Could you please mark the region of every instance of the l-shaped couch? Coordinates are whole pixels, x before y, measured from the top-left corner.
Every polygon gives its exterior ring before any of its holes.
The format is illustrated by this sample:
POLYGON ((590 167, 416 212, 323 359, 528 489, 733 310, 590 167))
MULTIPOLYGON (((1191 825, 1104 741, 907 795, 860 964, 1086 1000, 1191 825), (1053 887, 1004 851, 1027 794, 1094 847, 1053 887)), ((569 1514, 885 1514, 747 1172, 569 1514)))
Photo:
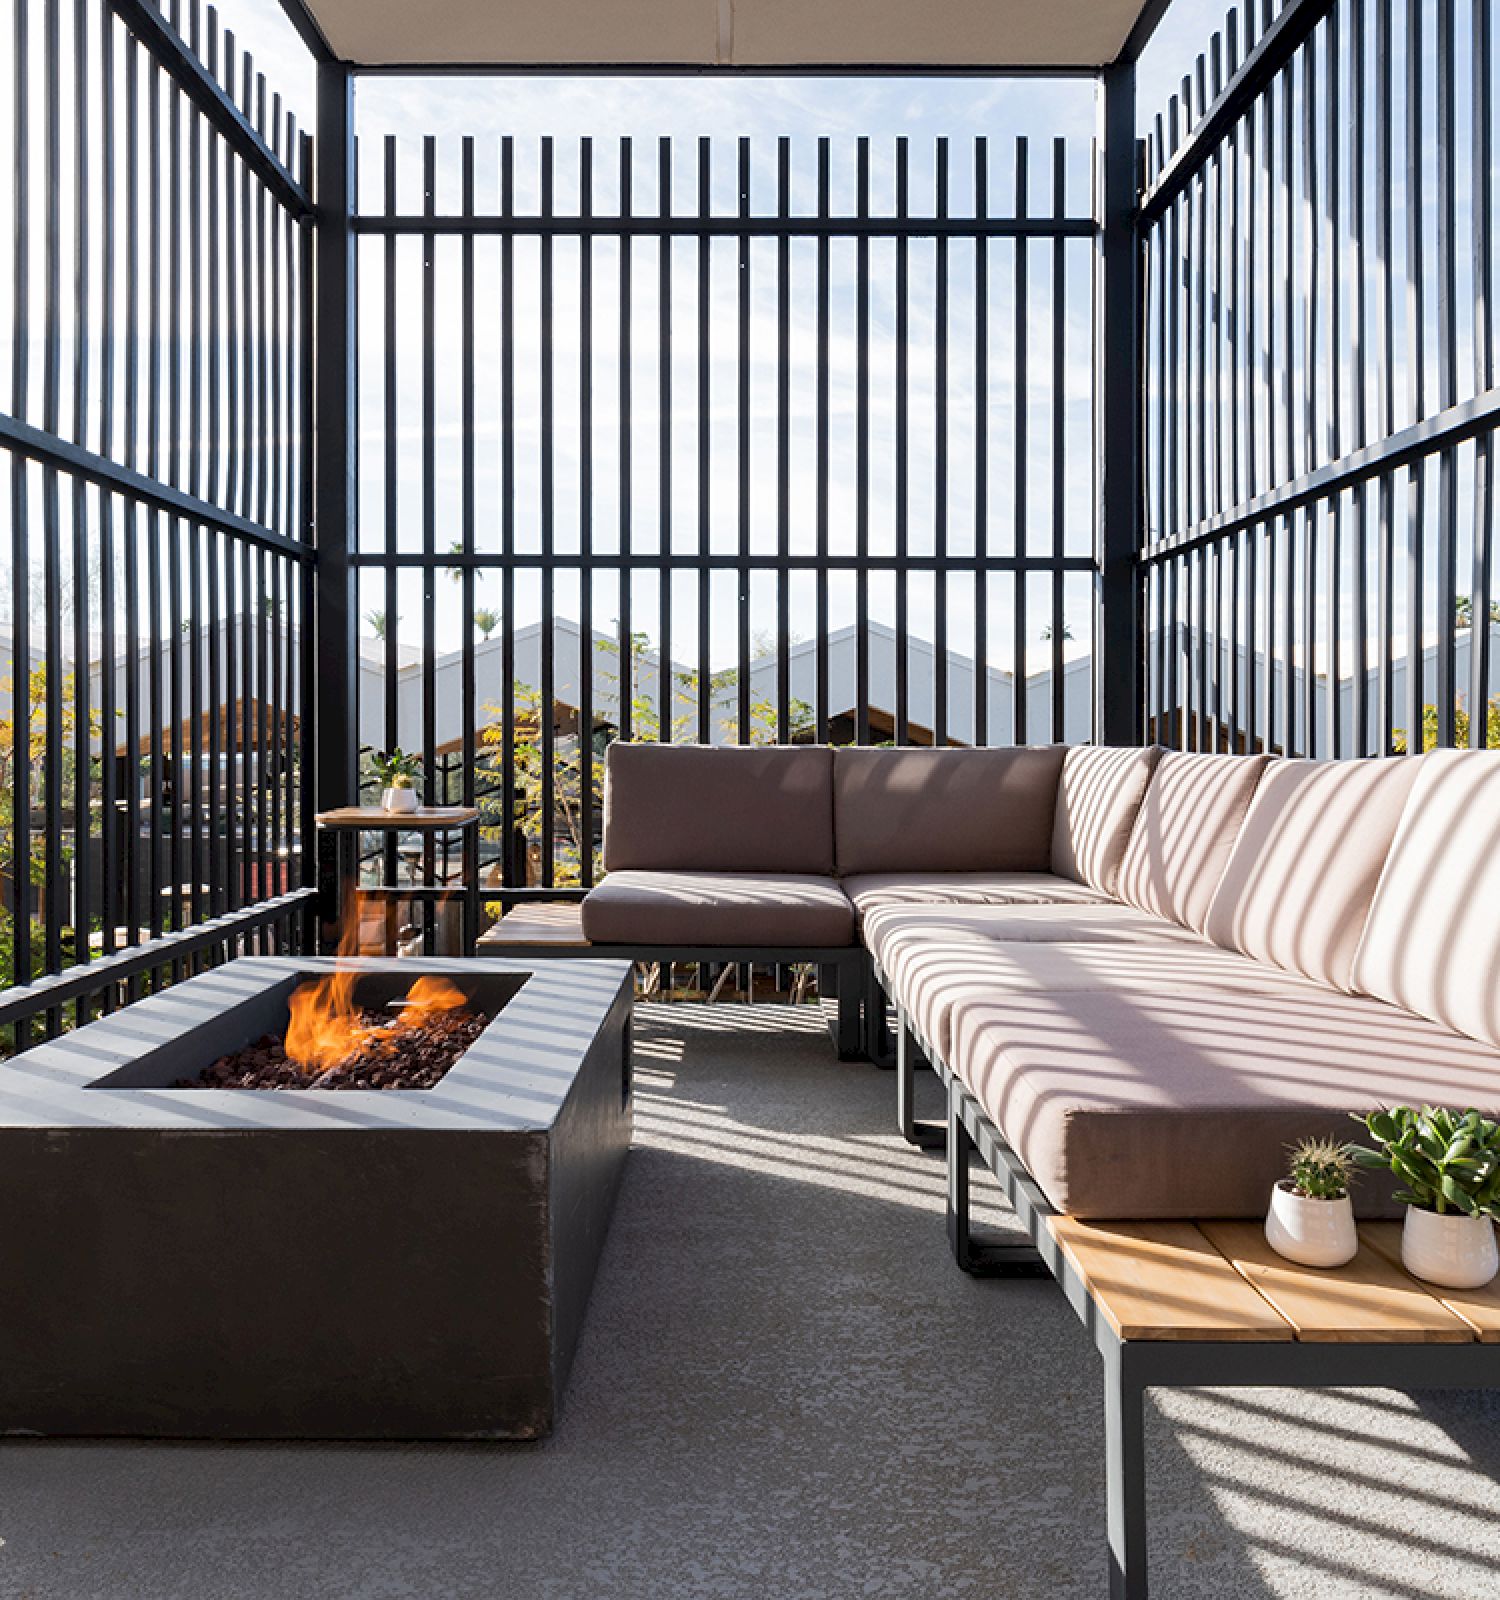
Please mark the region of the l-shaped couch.
MULTIPOLYGON (((885 995, 931 1066, 962 1091, 1053 1210, 1090 1219, 1259 1216, 1293 1139, 1352 1133, 1347 1113, 1383 1104, 1433 1102, 1500 1111, 1500 752, 1439 751, 1415 758, 1321 761, 1087 746, 1001 749, 713 748, 615 743, 607 754, 603 879, 582 902, 582 927, 591 953, 754 951, 835 964, 869 960, 867 1041, 885 1024, 885 995)), ((910 1138, 913 1051, 902 1049, 897 1099, 910 1138)), ((1365 1210, 1387 1209, 1385 1193, 1365 1185, 1365 1210)))

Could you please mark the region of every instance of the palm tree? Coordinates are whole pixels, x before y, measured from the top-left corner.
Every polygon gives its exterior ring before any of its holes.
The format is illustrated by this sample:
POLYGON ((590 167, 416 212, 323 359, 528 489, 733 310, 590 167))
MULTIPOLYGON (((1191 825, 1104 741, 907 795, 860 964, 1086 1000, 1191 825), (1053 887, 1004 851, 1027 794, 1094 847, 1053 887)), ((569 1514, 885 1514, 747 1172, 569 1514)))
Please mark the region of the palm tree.
POLYGON ((488 641, 492 633, 499 625, 501 619, 498 613, 490 609, 480 608, 473 613, 473 623, 480 631, 484 640, 488 641))
MULTIPOLYGON (((387 617, 385 611, 376 609, 366 613, 364 619, 377 639, 384 641, 387 636, 387 617)), ((395 619, 399 626, 399 616, 395 619)))

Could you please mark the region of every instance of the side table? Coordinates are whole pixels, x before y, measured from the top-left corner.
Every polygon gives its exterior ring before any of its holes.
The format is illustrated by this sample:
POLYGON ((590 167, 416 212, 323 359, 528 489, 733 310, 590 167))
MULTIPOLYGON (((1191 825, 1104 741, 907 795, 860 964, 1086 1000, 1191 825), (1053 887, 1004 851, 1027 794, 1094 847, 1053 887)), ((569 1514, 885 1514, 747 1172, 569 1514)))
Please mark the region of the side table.
POLYGON ((351 806, 317 813, 318 867, 319 953, 336 953, 340 941, 341 921, 351 890, 358 890, 360 838, 371 832, 393 837, 403 833, 421 833, 432 839, 445 832, 461 835, 461 886, 456 890, 434 881, 405 887, 389 882, 359 891, 368 898, 385 900, 393 908, 401 899, 438 904, 457 892, 461 897, 462 914, 461 955, 474 955, 479 929, 479 811, 472 806, 423 807, 411 812, 392 813, 380 807, 351 806))

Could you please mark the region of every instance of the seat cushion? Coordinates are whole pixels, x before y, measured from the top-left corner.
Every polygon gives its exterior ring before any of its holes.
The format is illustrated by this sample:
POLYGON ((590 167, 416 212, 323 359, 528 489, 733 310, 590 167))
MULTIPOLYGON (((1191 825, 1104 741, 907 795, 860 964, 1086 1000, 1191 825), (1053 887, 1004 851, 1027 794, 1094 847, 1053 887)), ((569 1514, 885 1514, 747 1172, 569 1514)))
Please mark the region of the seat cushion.
POLYGON ((838 869, 842 875, 904 872, 1049 871, 1054 811, 1064 746, 1001 749, 928 749, 840 748, 834 752, 834 808, 838 869))
POLYGON ((857 874, 840 880, 859 914, 886 905, 914 906, 956 904, 993 905, 1071 903, 1108 903, 1108 897, 1080 882, 1050 873, 957 872, 857 874))
MULTIPOLYGON (((1090 1218, 1262 1217, 1271 1185, 1284 1174, 1287 1145, 1307 1136, 1359 1137, 1347 1114, 1399 1103, 1436 1103, 1500 1111, 1500 1053, 1426 1020, 1361 996, 1310 987, 1303 995, 1196 990, 1179 994, 1111 992, 973 995, 958 1000, 952 1013, 949 1062, 1059 1211, 1090 1218)), ((1364 1214, 1390 1213, 1389 1187, 1363 1176, 1354 1193, 1364 1214)))
POLYGON ((1120 864, 1152 772, 1162 752, 1157 746, 1143 749, 1078 746, 1067 750, 1061 773, 1052 840, 1051 871, 1109 894, 1115 893, 1120 864))
POLYGON ((1265 764, 1265 757, 1164 751, 1155 766, 1121 862, 1116 892, 1125 902, 1201 932, 1214 895, 1265 764))
POLYGON ((1202 937, 1176 924, 1115 903, 1098 904, 1016 905, 883 906, 866 911, 861 922, 862 941, 883 966, 886 942, 900 932, 916 929, 960 943, 1011 942, 1109 942, 1203 945, 1202 937))
POLYGON ((1124 994, 1232 991, 1297 995, 1318 990, 1309 980, 1203 942, 1161 941, 1069 943, 954 940, 922 929, 911 929, 885 941, 882 971, 892 998, 902 1007, 926 1043, 947 1063, 952 1048, 951 1019, 961 1001, 1031 993, 1066 994, 1096 991, 1124 994))
POLYGON ((714 747, 614 742, 606 753, 603 860, 606 870, 757 872, 828 875, 833 871, 832 752, 824 747, 714 747))
POLYGON ((1354 964, 1353 981, 1355 988, 1394 1002, 1490 1044, 1500 1046, 1500 751, 1434 751, 1415 760, 1419 768, 1378 885, 1354 964))
POLYGON ((1375 889, 1419 765, 1406 758, 1332 761, 1282 760, 1271 762, 1259 782, 1209 910, 1204 932, 1217 943, 1345 990, 1350 988, 1354 959, 1375 889))
POLYGON ((792 950, 850 945, 856 928, 853 907, 836 880, 811 875, 626 871, 612 872, 586 896, 582 906, 583 932, 592 943, 619 943, 635 945, 772 947, 792 950))

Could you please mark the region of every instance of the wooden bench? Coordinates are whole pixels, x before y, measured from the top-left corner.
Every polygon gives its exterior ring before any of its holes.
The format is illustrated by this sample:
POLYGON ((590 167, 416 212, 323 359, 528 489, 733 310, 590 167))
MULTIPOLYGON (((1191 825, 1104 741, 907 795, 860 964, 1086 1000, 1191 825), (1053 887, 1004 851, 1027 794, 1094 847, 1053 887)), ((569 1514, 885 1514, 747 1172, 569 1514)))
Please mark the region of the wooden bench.
MULTIPOLYGON (((1473 1292, 1426 1286, 1400 1265, 1400 1223, 1361 1223, 1359 1253, 1349 1265, 1332 1271, 1300 1267, 1273 1253, 1256 1221, 1086 1222, 1056 1214, 962 1085, 950 1078, 948 1139, 950 1148, 949 1228, 960 1265, 984 1272, 987 1248, 969 1235, 967 1167, 977 1152, 996 1174, 1030 1236, 1031 1244, 1096 1342, 1105 1367, 1107 1517, 1111 1600, 1144 1600, 1148 1592, 1144 1393, 1149 1387, 1500 1387, 1500 1280, 1473 1292)), ((1000 1246, 1002 1270, 1013 1271, 1018 1246, 1000 1246)))

